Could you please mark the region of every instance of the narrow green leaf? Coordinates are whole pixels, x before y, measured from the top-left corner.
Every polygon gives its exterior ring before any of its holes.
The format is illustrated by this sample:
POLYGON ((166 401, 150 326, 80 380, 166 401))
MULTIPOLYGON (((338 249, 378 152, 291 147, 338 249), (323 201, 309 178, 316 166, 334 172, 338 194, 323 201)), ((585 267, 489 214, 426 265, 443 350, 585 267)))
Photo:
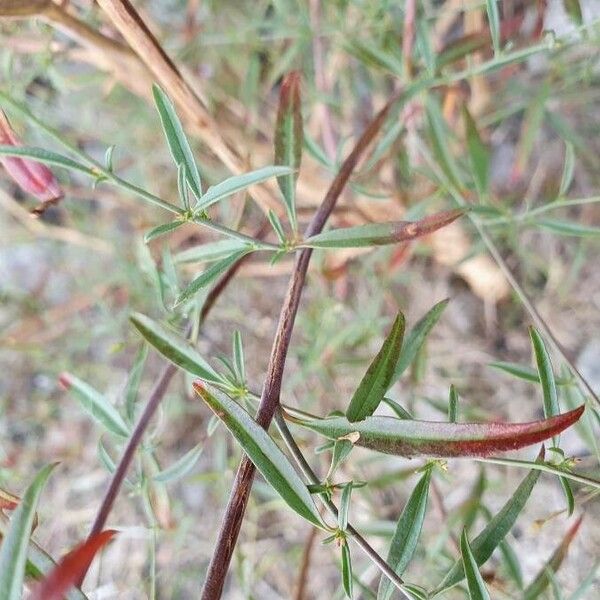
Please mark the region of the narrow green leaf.
POLYGON ((190 450, 170 466, 153 476, 154 481, 162 483, 171 482, 182 478, 190 472, 197 462, 202 453, 203 447, 199 444, 190 450))
POLYGON ((535 225, 551 231, 559 235, 589 238, 596 238, 600 236, 600 227, 589 226, 581 225, 571 221, 551 219, 544 219, 542 220, 536 221, 535 225))
MULTIPOLYGON (((432 469, 428 467, 415 487, 400 516, 392 539, 386 562, 401 577, 413 557, 421 532, 426 510, 432 469)), ((389 600, 394 590, 393 584, 383 575, 380 580, 377 596, 377 600, 389 600)))
POLYGON ((417 322, 404 341, 391 383, 392 384, 397 381, 412 362, 432 329, 438 321, 447 305, 450 300, 446 299, 434 305, 418 322, 417 322))
POLYGON ((448 414, 448 421, 451 423, 455 423, 457 420, 458 404, 459 398, 458 394, 454 385, 452 384, 450 387, 449 397, 448 414))
POLYGON ((338 528, 342 531, 346 531, 348 524, 348 518, 350 506, 351 495, 353 487, 353 482, 349 482, 343 485, 339 508, 338 513, 338 528))
POLYGON ((28 158, 32 158, 41 163, 62 167, 69 170, 79 171, 91 177, 96 177, 98 174, 92 169, 67 157, 51 151, 36 147, 4 145, 0 145, 0 155, 28 158))
POLYGON ((506 372, 518 378, 535 383, 540 383, 539 375, 537 371, 531 367, 509 362, 497 361, 489 364, 489 366, 506 372))
POLYGON ((190 206, 188 190, 187 177, 187 170, 184 163, 178 165, 177 179, 178 193, 181 204, 185 211, 190 211, 190 206))
POLYGON ((107 170, 112 173, 113 171, 113 156, 115 148, 115 145, 110 145, 105 152, 104 161, 107 170))
POLYGON ((413 420, 414 418, 404 407, 397 402, 390 399, 384 396, 383 402, 391 408, 398 418, 403 419, 413 420))
POLYGON ((133 365, 128 378, 125 394, 125 404, 127 417, 130 423, 134 421, 135 417, 135 407, 144 367, 148 352, 148 348, 147 344, 143 343, 135 357, 133 365))
POLYGON ((144 236, 144 242, 148 243, 156 238, 168 233, 176 229, 185 224, 185 222, 180 220, 175 220, 175 221, 167 223, 162 224, 154 228, 147 232, 144 236))
POLYGON ((348 544, 345 539, 341 546, 342 568, 342 581, 344 590, 346 597, 351 599, 353 596, 353 575, 350 552, 348 544))
POLYGON ((68 373, 62 373, 60 376, 60 383, 67 390, 72 391, 82 407, 92 418, 110 432, 118 436, 127 438, 130 434, 129 428, 116 408, 100 393, 91 386, 73 375, 68 373))
POLYGON ((383 453, 407 457, 412 456, 446 457, 471 456, 479 457, 486 456, 498 451, 516 450, 545 440, 559 433, 577 422, 583 413, 584 405, 574 410, 548 419, 525 423, 451 423, 400 419, 384 416, 371 416, 352 423, 345 417, 318 418, 286 413, 286 418, 299 425, 334 440, 352 435, 356 438, 356 445, 383 453))
POLYGON ((303 126, 301 110, 300 87, 300 72, 294 71, 285 76, 281 84, 278 110, 275 128, 275 135, 274 162, 278 165, 283 165, 290 168, 287 174, 282 174, 277 180, 284 199, 289 220, 293 230, 297 229, 295 201, 295 188, 301 162, 303 142, 303 126))
POLYGON ((308 238, 300 244, 300 247, 327 248, 354 248, 387 245, 410 241, 432 233, 451 223, 464 214, 464 209, 453 209, 428 216, 418 221, 399 221, 369 224, 346 228, 329 230, 308 238))
MULTIPOLYGON (((549 417, 557 415, 560 411, 554 373, 550 357, 541 335, 535 328, 530 327, 529 331, 534 352, 535 358, 543 392, 544 417, 549 417)), ((554 438, 554 445, 558 446, 558 438, 554 438)))
POLYGON ((294 172, 291 168, 283 166, 268 166, 244 174, 231 177, 214 186, 211 186, 197 204, 194 209, 196 213, 206 210, 210 206, 221 200, 230 196, 255 184, 260 183, 274 177, 294 172))
POLYGON ((269 221, 278 238, 280 244, 285 245, 286 243, 286 238, 284 230, 281 222, 279 218, 275 212, 269 209, 268 216, 269 221))
MULTIPOLYGON (((463 117, 465 123, 467 147, 476 188, 480 196, 484 195, 488 192, 489 186, 489 153, 479 134, 476 124, 468 110, 466 105, 462 105, 463 117)), ((495 4, 495 0, 487 0, 490 1, 495 4)))
POLYGON ((215 383, 223 383, 222 379, 214 370, 198 353, 189 342, 174 332, 146 316, 139 313, 135 313, 129 318, 132 323, 148 343, 169 360, 186 371, 207 381, 215 383))
POLYGON ((332 452, 331 464, 325 480, 331 479, 340 464, 350 453, 354 446, 351 440, 347 439, 340 439, 335 441, 332 452))
POLYGON ((196 199, 200 199, 202 195, 202 189, 200 175, 190 146, 174 107, 169 98, 158 85, 153 85, 153 94, 167 142, 174 161, 177 166, 183 164, 185 167, 188 184, 196 199))
POLYGON ((500 18, 497 0, 486 0, 486 8, 491 37, 495 56, 499 55, 501 51, 500 22, 500 18))
POLYGON ((568 191, 573 179, 575 163, 575 155, 573 143, 565 142, 565 154, 563 170, 558 194, 559 198, 564 197, 568 191))
POLYGON ((241 334, 237 329, 233 335, 233 366, 236 377, 239 383, 243 383, 246 381, 244 353, 241 334))
POLYGON ((251 250, 242 250, 232 254, 225 258, 217 262, 207 269, 189 284, 187 288, 179 295, 174 304, 174 308, 190 299, 201 289, 205 287, 226 271, 236 262, 251 250))
MULTIPOLYGON (((471 547, 475 562, 479 566, 483 565, 490 557, 495 549, 511 530, 525 505, 539 476, 539 472, 531 471, 524 479, 511 497, 472 542, 471 547)), ((440 584, 432 594, 434 596, 454 586, 464 578, 464 568, 461 560, 457 560, 440 584)), ((543 448, 538 460, 543 463, 543 448)))
POLYGON ((523 593, 523 600, 534 600, 539 598, 551 581, 551 577, 550 573, 556 573, 567 554, 568 550, 580 527, 583 517, 580 517, 570 528, 563 539, 550 558, 530 585, 527 586, 523 593))
POLYGON ((468 587, 470 600, 490 600, 490 596, 482 577, 479 571, 478 566, 468 541, 466 530, 463 530, 460 542, 460 547, 464 569, 468 587))
POLYGON ((426 112, 429 132, 431 140, 433 152, 440 167, 451 185, 458 190, 462 189, 461 176, 449 143, 449 141, 452 137, 444 118, 438 102, 429 94, 426 101, 426 112))
MULTIPOLYGON (((34 540, 30 539, 27 551, 26 576, 30 576, 38 580, 49 573, 56 567, 56 563, 49 554, 42 549, 34 540)), ((5 514, 0 512, 0 534, 4 539, 8 533, 11 524, 5 514)), ((66 595, 67 600, 88 600, 86 595, 81 592, 78 588, 71 588, 66 595)))
POLYGON ((289 461, 264 429, 258 425, 250 415, 234 401, 225 394, 214 389, 210 391, 203 384, 196 382, 194 388, 200 397, 204 400, 237 440, 250 459, 266 480, 279 494, 288 505, 299 515, 317 527, 327 530, 306 486, 289 461))
POLYGON ((575 501, 572 489, 569 480, 561 476, 559 479, 567 504, 567 508, 568 516, 571 516, 573 514, 575 506, 575 501))
POLYGON ((41 493, 55 465, 51 464, 44 467, 40 470, 26 491, 11 517, 9 529, 0 546, 0 600, 21 600, 23 583, 27 559, 29 543, 37 507, 41 493))
POLYGON ((507 540, 505 539, 498 546, 503 558, 504 563, 509 574, 520 590, 523 590, 523 582, 521 569, 519 559, 507 540))
POLYGON ((405 328, 405 320, 403 314, 399 312, 390 331, 379 352, 372 362, 354 394, 346 413, 348 420, 352 422, 361 420, 368 416, 372 415, 382 400, 390 384, 399 355, 405 328))
POLYGON ((583 17, 582 12, 581 5, 579 0, 563 0, 563 5, 566 12, 574 23, 578 26, 581 26, 583 23, 583 17))
POLYGON ((176 264, 199 262, 212 262, 229 256, 233 253, 250 249, 250 245, 236 239, 224 239, 213 242, 211 242, 189 248, 174 255, 173 259, 176 264))

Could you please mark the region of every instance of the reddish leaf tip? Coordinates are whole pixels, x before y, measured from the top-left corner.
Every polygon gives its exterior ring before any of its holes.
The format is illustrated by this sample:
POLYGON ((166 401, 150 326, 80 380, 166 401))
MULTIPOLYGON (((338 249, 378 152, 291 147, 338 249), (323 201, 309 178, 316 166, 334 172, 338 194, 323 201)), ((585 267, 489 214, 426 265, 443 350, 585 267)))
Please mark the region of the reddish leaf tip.
POLYGON ((70 374, 66 372, 64 372, 59 375, 58 382, 61 387, 66 391, 70 389, 72 385, 70 374))

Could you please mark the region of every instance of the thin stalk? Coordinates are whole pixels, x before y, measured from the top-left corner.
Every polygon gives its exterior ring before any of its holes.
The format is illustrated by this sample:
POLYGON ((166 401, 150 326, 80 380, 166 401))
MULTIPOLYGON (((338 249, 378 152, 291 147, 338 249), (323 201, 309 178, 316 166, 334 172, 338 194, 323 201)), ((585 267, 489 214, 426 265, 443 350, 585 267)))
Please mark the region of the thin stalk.
POLYGON ((0 100, 9 105, 14 111, 19 113, 23 117, 41 129, 58 142, 71 153, 92 167, 98 178, 108 180, 115 185, 141 198, 149 203, 164 209, 170 212, 180 215, 184 215, 184 210, 164 200, 142 188, 123 179, 108 169, 101 163, 82 151, 76 146, 64 139, 59 132, 42 121, 4 92, 0 90, 0 100))
MULTIPOLYGON (((369 558, 406 598, 412 599, 405 591, 403 585, 403 581, 387 563, 372 547, 362 535, 348 522, 347 531, 351 533, 351 537, 369 558)), ((278 409, 275 414, 274 419, 281 436, 293 457, 310 484, 319 485, 321 482, 306 460, 290 432, 280 409, 278 409)), ((335 504, 329 499, 320 493, 319 497, 327 509, 337 522, 338 510, 335 504)))
MULTIPOLYGON (((282 307, 270 357, 267 373, 256 418, 257 424, 266 429, 269 425, 279 404, 284 367, 309 263, 313 250, 309 248, 303 250, 296 255, 293 271, 286 296, 282 307)), ((225 579, 242 523, 255 473, 255 466, 245 455, 238 469, 222 522, 215 548, 208 570, 201 596, 202 600, 216 600, 221 597, 225 579)), ((305 232, 305 238, 321 232, 350 176, 369 144, 381 128, 392 106, 398 99, 401 94, 396 94, 377 115, 366 129, 341 167, 305 232)))

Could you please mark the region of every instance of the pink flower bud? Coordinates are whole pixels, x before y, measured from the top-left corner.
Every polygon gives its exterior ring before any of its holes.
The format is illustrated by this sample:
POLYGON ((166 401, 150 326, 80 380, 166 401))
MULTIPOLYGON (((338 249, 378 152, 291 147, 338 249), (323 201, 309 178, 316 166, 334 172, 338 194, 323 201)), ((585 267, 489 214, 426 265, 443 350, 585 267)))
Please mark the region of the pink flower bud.
MULTIPOLYGON (((31 159, 25 158, 0 155, 0 161, 8 173, 20 188, 38 198, 43 204, 34 211, 38 214, 43 211, 47 204, 56 202, 64 196, 63 192, 51 170, 43 164, 31 159)), ((14 132, 4 112, 0 109, 0 144, 18 147, 23 145, 14 132)))

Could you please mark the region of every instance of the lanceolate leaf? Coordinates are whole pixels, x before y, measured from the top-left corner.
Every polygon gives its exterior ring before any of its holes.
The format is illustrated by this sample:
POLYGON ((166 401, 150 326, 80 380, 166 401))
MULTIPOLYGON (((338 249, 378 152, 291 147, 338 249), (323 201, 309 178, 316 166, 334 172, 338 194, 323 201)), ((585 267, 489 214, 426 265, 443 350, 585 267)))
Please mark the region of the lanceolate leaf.
POLYGON ((174 255, 173 259, 175 263, 205 262, 209 262, 221 259, 227 257, 236 252, 249 249, 249 244, 243 242, 235 239, 224 239, 189 248, 174 255))
POLYGON ((115 535, 116 531, 112 530, 106 530, 88 539, 64 557, 54 569, 36 588, 30 600, 61 600, 65 595, 87 571, 96 553, 115 535))
MULTIPOLYGON (((55 562, 34 540, 30 539, 27 551, 26 574, 38 579, 51 572, 56 566, 55 562)), ((10 522, 4 513, 0 512, 0 534, 3 538, 6 536, 10 526, 10 522)), ((72 588, 65 596, 67 600, 87 600, 87 597, 77 588, 72 588)))
POLYGON ((368 416, 372 415, 382 400, 390 384, 398 358, 403 338, 405 327, 405 320, 403 314, 399 312, 388 336, 385 340, 379 352, 369 367, 352 398, 346 414, 349 421, 359 421, 368 416))
POLYGON ((229 430, 266 480, 292 509, 309 522, 322 529, 326 528, 306 486, 289 461, 264 429, 258 425, 250 415, 234 401, 225 394, 215 390, 209 391, 202 383, 196 382, 193 387, 197 392, 229 430))
MULTIPOLYGON (((386 562, 393 568, 397 575, 401 577, 413 556, 420 536, 426 509, 432 468, 428 468, 415 487, 399 518, 391 543, 386 562)), ((378 589, 377 600, 389 600, 395 589, 387 577, 382 576, 378 589)))
POLYGON ((479 571, 478 566, 468 541, 466 530, 463 530, 460 542, 460 547, 465 574, 467 581, 470 600, 490 600, 490 596, 482 577, 479 571))
POLYGON ((174 230, 185 224, 184 221, 177 220, 172 222, 171 222, 160 225, 147 232, 144 236, 144 242, 148 243, 153 240, 174 230))
MULTIPOLYGON (((506 372, 514 376, 524 380, 536 383, 540 383, 539 373, 536 369, 516 363, 500 361, 489 363, 489 366, 506 372)), ((554 379, 557 385, 566 385, 569 383, 569 379, 565 378, 554 379)))
POLYGON ((342 581, 346 597, 352 599, 353 597, 353 576, 350 551, 348 544, 345 539, 341 546, 342 562, 342 581))
POLYGON ((50 474, 55 465, 48 465, 40 470, 33 481, 24 494, 20 503, 12 515, 8 532, 4 537, 0 549, 0 600, 21 600, 23 583, 27 558, 29 542, 37 506, 41 493, 50 474))
POLYGON ((498 55, 501 49, 500 44, 501 39, 500 34, 500 18, 497 0, 486 0, 486 5, 489 27, 495 54, 498 55))
POLYGON ((567 532, 560 544, 556 549, 547 563, 530 585, 526 588, 523 594, 523 600, 533 600, 540 597, 542 593, 550 583, 550 573, 555 573, 562 563, 567 554, 569 547, 576 535, 580 527, 583 517, 580 517, 571 527, 567 532))
POLYGON ((558 398, 553 369, 549 355, 541 335, 532 326, 530 333, 540 379, 543 391, 544 411, 546 417, 557 415, 559 411, 558 398))
POLYGON ((463 209, 453 209, 428 216, 418 221, 398 221, 383 223, 370 224, 347 228, 329 230, 309 238, 302 243, 302 247, 327 248, 346 248, 378 246, 410 241, 431 233, 451 223, 465 213, 463 209))
POLYGON ((82 172, 91 177, 96 177, 96 172, 86 166, 67 157, 45 149, 36 147, 24 146, 0 145, 0 155, 5 156, 10 156, 27 158, 31 158, 41 163, 62 167, 66 169, 82 172))
POLYGON ((505 451, 514 450, 543 441, 559 433, 576 422, 584 412, 584 405, 574 410, 548 419, 525 423, 490 423, 484 424, 435 422, 397 419, 392 417, 378 416, 368 417, 361 421, 351 422, 344 417, 313 419, 293 417, 294 422, 334 440, 355 432, 359 434, 356 445, 384 453, 408 457, 413 456, 457 457, 464 456, 486 456, 497 451, 505 451))
POLYGON ((248 253, 251 250, 240 250, 215 263, 190 283, 188 287, 184 290, 176 300, 174 306, 175 307, 190 299, 201 289, 208 285, 223 273, 236 262, 248 253))
POLYGON ((415 325, 406 337, 403 344, 400 355, 391 384, 395 383, 412 362, 432 329, 438 321, 442 313, 448 304, 449 300, 445 299, 433 306, 415 325))
POLYGON ((153 85, 153 94, 170 151, 176 165, 184 164, 188 183, 195 197, 199 200, 202 195, 201 182, 199 172, 192 151, 183 129, 182 125, 170 100, 160 87, 153 85))
POLYGON ((571 221, 552 219, 544 219, 536 222, 536 225, 549 230, 560 235, 580 237, 589 237, 596 238, 600 236, 600 227, 588 226, 583 225, 571 221))
POLYGON ((161 354, 169 360, 186 371, 207 381, 218 383, 222 383, 222 379, 185 339, 146 316, 135 312, 130 318, 131 322, 146 340, 161 354))
MULTIPOLYGON (((479 567, 488 560, 495 549, 506 536, 512 528, 530 495, 533 488, 539 477, 539 472, 531 471, 520 484, 512 496, 489 522, 475 539, 471 543, 471 549, 476 563, 479 567)), ((464 568, 461 560, 457 560, 438 587, 432 593, 432 597, 454 586, 464 578, 464 568)), ((543 461, 543 448, 537 460, 543 461)))
POLYGON ((301 161, 303 141, 303 128, 300 95, 300 73, 292 72, 286 76, 281 84, 279 105, 275 130, 275 164, 289 167, 293 170, 285 175, 278 177, 278 184, 283 195, 292 228, 296 230, 295 187, 301 161))
POLYGON ((260 183, 273 177, 285 175, 292 173, 293 169, 283 166, 267 166, 245 174, 231 177, 216 185, 209 188, 195 207, 195 211, 201 211, 206 209, 213 204, 255 184, 260 183))
POLYGON ((488 192, 489 157, 489 153, 479 134, 476 124, 466 106, 467 105, 463 105, 463 118, 466 126, 467 146, 475 183, 477 190, 481 196, 488 192))
POLYGON ((120 414, 112 404, 108 401, 104 395, 100 393, 88 384, 71 374, 63 372, 60 376, 60 383, 64 388, 73 392, 81 405, 90 415, 95 420, 109 431, 114 434, 121 437, 128 437, 130 433, 129 428, 120 414))
POLYGON ((202 452, 202 445, 197 445, 185 454, 169 467, 161 471, 152 478, 158 482, 165 483, 170 482, 183 477, 188 474, 197 462, 202 452))

